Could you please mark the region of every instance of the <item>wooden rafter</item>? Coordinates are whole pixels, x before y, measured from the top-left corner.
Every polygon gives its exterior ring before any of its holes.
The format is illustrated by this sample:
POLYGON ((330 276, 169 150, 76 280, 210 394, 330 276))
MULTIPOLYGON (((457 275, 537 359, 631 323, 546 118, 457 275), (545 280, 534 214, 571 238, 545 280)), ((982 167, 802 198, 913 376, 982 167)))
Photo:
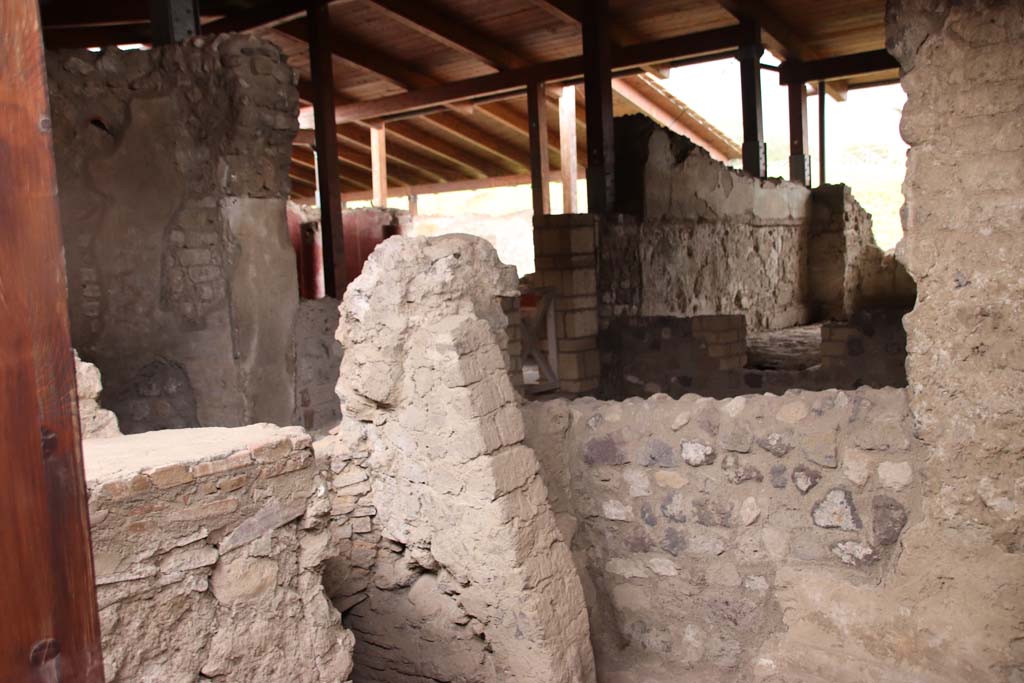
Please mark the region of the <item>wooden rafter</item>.
POLYGON ((368 0, 374 5, 394 19, 444 45, 479 61, 496 70, 526 66, 529 62, 502 45, 491 36, 485 36, 475 27, 466 24, 464 20, 455 17, 433 4, 419 0, 368 0))
MULTIPOLYGON (((583 74, 583 57, 573 57, 526 67, 434 86, 377 99, 340 106, 337 112, 339 122, 366 120, 422 110, 449 103, 471 101, 476 98, 504 93, 524 93, 529 82, 559 82, 577 78, 583 74)), ((731 51, 737 47, 744 36, 744 29, 735 26, 679 36, 621 48, 612 53, 612 69, 625 70, 645 64, 666 62, 698 55, 712 55, 731 51)))

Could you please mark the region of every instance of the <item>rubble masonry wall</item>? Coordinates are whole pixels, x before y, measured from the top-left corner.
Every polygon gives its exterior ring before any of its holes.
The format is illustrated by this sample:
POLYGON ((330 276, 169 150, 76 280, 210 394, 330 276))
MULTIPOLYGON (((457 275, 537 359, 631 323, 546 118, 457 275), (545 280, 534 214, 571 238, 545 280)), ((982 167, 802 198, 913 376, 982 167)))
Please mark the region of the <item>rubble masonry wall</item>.
POLYGON ((294 410, 294 356, 292 330, 297 301, 294 256, 288 242, 285 213, 291 141, 295 134, 298 97, 293 74, 277 47, 253 37, 225 35, 147 50, 60 51, 47 53, 47 71, 67 265, 72 339, 81 356, 101 368, 107 387, 103 402, 117 414, 124 432, 195 426, 235 426, 261 421, 289 424, 294 410))
POLYGON ((195 683, 198 679, 240 683, 255 681, 295 681, 299 683, 342 683, 352 670, 353 638, 323 590, 321 576, 327 557, 336 564, 350 562, 350 548, 362 535, 355 531, 358 519, 332 511, 329 469, 313 455, 310 438, 301 428, 259 424, 246 427, 172 430, 83 441, 89 493, 89 507, 106 679, 110 683, 195 683))
POLYGON ((675 401, 664 394, 618 403, 584 399, 528 403, 524 409, 528 445, 537 453, 558 523, 584 577, 599 672, 607 682, 645 680, 660 683, 684 679, 706 681, 818 680, 815 655, 824 649, 842 673, 840 680, 931 680, 893 677, 873 665, 857 646, 835 647, 821 631, 815 611, 834 608, 844 627, 875 646, 872 623, 896 615, 860 609, 856 603, 825 604, 846 589, 852 595, 869 594, 896 573, 903 528, 920 522, 920 473, 924 451, 914 435, 905 389, 787 392, 784 396, 748 395, 721 401, 689 395, 675 401))

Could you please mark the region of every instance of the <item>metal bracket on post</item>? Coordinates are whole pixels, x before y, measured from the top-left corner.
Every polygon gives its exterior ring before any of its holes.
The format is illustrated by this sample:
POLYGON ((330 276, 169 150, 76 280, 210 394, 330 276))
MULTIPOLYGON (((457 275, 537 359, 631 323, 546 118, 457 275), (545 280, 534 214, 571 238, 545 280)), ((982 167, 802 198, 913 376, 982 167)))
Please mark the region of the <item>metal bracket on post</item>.
POLYGON ((154 45, 161 45, 178 43, 199 34, 199 13, 196 0, 149 0, 149 9, 154 45))

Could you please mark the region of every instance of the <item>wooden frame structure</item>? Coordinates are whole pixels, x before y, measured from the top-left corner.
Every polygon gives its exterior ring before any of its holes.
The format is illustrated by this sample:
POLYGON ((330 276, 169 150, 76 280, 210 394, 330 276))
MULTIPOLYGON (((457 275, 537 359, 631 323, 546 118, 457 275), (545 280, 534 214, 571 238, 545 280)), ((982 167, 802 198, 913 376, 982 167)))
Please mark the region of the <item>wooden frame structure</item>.
POLYGON ((0 15, 0 176, 5 190, 0 201, 0 324, 5 332, 0 336, 0 483, 0 590, 5 614, 0 622, 0 680, 33 683, 101 683, 104 679, 77 406, 75 366, 71 348, 62 239, 58 213, 55 163, 52 153, 43 50, 37 4, 31 0, 1 0, 0 15))

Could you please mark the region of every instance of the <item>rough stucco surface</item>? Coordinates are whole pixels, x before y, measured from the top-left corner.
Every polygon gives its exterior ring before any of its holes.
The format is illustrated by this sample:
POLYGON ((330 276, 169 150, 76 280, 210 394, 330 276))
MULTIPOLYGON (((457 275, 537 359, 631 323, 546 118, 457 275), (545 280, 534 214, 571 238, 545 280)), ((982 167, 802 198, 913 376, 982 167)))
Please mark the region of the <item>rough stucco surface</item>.
POLYGON ((320 580, 326 558, 335 557, 345 531, 345 520, 331 514, 324 469, 312 453, 310 438, 300 429, 261 424, 232 429, 214 428, 164 431, 83 442, 106 679, 110 683, 166 683, 282 681, 305 683, 342 683, 351 673, 354 639, 327 598, 320 580))
POLYGON ((617 403, 585 399, 529 403, 525 409, 527 440, 540 459, 552 506, 590 585, 588 601, 600 676, 602 681, 819 681, 818 657, 826 656, 850 680, 928 680, 924 678, 864 674, 885 671, 869 664, 887 642, 871 629, 881 604, 873 593, 897 574, 903 528, 919 523, 922 446, 913 436, 905 390, 788 391, 784 396, 750 395, 721 401, 689 395, 674 401, 664 394, 617 403))
POLYGON ((1024 419, 1024 358, 1020 345, 1024 290, 1019 272, 1024 245, 1024 133, 1024 4, 1007 0, 930 1, 902 0, 888 4, 888 47, 903 65, 902 84, 908 96, 900 129, 910 147, 904 191, 905 252, 910 272, 918 284, 918 304, 905 320, 908 336, 908 377, 918 434, 930 446, 923 524, 906 538, 901 569, 928 592, 913 604, 900 594, 892 597, 913 610, 902 616, 906 631, 899 653, 915 646, 928 653, 933 680, 1024 681, 1024 630, 1020 618, 1024 605, 1024 558, 1021 537, 1024 514, 1024 463, 1021 424, 1024 419))
POLYGON ((751 328, 779 328, 807 322, 806 295, 806 234, 811 215, 810 191, 801 185, 775 180, 759 180, 733 170, 711 159, 704 150, 695 147, 681 160, 676 158, 668 135, 662 130, 650 136, 648 161, 644 169, 644 219, 641 223, 640 259, 643 276, 643 315, 690 315, 725 313, 745 313, 751 328))
POLYGON ((77 393, 80 429, 82 438, 101 438, 117 436, 121 434, 116 417, 112 412, 101 407, 99 401, 102 390, 100 373, 97 367, 80 359, 76 350, 74 354, 75 360, 77 393))
MULTIPOLYGON (((567 547, 557 530, 533 451, 524 445, 519 399, 506 373, 506 321, 500 297, 514 295, 517 285, 514 269, 500 263, 492 247, 478 237, 448 236, 428 239, 392 237, 377 248, 345 294, 338 337, 345 349, 338 390, 345 414, 335 451, 360 464, 367 477, 382 545, 367 580, 367 595, 345 618, 357 637, 355 681, 523 681, 553 683, 595 680, 583 593, 567 547)), ((339 485, 366 476, 339 461, 339 485)))
POLYGON ((104 398, 127 432, 205 425, 240 425, 262 420, 288 424, 293 413, 294 387, 291 331, 297 302, 294 255, 287 241, 285 202, 289 190, 288 169, 298 101, 293 74, 276 46, 249 36, 219 36, 151 50, 60 51, 47 54, 47 67, 68 275, 72 338, 82 357, 101 368, 108 388, 104 398))
POLYGON ((295 423, 315 432, 324 432, 337 425, 341 418, 340 404, 335 392, 343 353, 342 347, 335 338, 339 320, 339 300, 328 297, 320 299, 304 299, 300 301, 295 327, 296 363, 296 408, 295 423))

